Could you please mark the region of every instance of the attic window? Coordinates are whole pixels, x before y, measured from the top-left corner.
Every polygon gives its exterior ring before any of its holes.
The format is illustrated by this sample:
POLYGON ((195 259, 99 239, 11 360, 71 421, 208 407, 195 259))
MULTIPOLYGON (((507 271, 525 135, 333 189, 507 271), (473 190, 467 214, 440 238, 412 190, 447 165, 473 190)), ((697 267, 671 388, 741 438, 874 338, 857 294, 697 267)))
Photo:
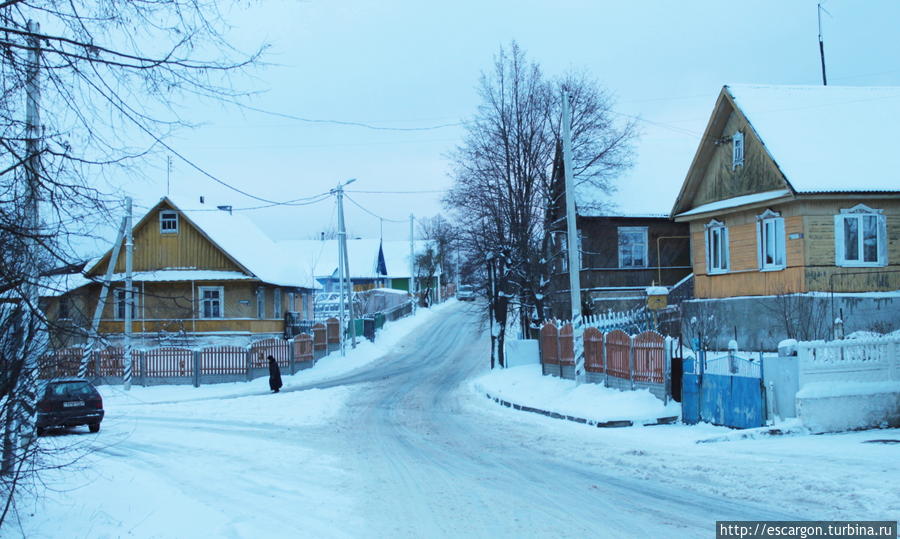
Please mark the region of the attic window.
POLYGON ((160 234, 177 234, 179 225, 178 220, 178 213, 174 211, 160 211, 160 234))
POLYGON ((733 170, 744 164, 744 138, 742 133, 739 131, 732 136, 733 143, 732 166, 733 170))

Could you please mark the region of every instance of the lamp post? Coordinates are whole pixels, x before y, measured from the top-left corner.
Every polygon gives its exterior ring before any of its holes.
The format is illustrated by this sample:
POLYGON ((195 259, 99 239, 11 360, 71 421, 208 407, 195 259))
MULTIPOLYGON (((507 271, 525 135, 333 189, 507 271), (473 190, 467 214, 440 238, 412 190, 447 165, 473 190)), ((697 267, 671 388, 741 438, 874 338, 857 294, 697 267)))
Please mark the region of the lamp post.
MULTIPOLYGON (((357 180, 353 178, 339 184, 332 192, 337 197, 338 215, 339 263, 340 315, 342 323, 346 320, 345 316, 345 297, 347 302, 346 306, 349 311, 349 323, 353 347, 355 347, 355 329, 353 317, 352 298, 352 287, 350 280, 345 225, 343 207, 343 188, 357 180)), ((340 346, 342 356, 346 354, 343 328, 339 331, 340 337, 340 346)))

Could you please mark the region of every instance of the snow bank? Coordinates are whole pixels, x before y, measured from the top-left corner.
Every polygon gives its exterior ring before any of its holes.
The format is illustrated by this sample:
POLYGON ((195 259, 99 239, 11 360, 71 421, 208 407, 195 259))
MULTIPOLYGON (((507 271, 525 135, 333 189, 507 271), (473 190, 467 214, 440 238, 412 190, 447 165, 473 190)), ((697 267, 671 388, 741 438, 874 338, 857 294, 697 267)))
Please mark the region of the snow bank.
POLYGON ((642 422, 663 417, 680 416, 680 405, 671 401, 667 406, 647 390, 620 391, 597 384, 582 384, 578 386, 572 381, 542 375, 540 365, 528 365, 505 369, 496 369, 472 382, 473 391, 519 404, 561 414, 575 416, 598 422, 622 420, 642 422))

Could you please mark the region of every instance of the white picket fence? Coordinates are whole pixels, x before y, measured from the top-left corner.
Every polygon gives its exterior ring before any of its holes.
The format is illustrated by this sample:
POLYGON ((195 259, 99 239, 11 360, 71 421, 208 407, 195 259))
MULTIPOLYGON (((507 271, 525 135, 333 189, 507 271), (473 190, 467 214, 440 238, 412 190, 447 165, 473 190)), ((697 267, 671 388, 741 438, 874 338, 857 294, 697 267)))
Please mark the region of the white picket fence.
POLYGON ((613 311, 584 317, 585 326, 590 327, 594 327, 602 331, 618 328, 627 325, 636 323, 642 320, 646 317, 644 308, 637 308, 626 311, 613 311))
POLYGON ((801 387, 809 383, 828 382, 877 382, 900 381, 900 337, 879 337, 867 339, 850 339, 830 342, 818 341, 800 342, 797 346, 799 369, 799 382, 801 387))

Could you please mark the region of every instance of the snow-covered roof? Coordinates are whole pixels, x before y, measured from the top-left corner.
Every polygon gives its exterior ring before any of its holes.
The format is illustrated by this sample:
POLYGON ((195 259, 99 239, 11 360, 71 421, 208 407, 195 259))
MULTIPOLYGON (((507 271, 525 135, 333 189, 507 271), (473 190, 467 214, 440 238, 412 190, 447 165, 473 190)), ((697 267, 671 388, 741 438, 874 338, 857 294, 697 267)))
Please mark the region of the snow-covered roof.
POLYGON ((704 204, 685 212, 679 213, 677 217, 694 215, 726 209, 736 208, 741 206, 778 199, 783 197, 790 196, 790 191, 786 189, 782 189, 740 196, 704 204))
POLYGON ((53 297, 60 296, 70 291, 92 282, 92 280, 81 273, 66 274, 54 275, 41 278, 39 285, 39 295, 43 297, 53 297))
MULTIPOLYGON (((299 258, 286 256, 282 250, 250 220, 240 213, 233 213, 180 200, 170 196, 164 198, 146 214, 154 213, 160 204, 167 202, 175 208, 203 234, 254 277, 264 282, 289 287, 312 288, 321 288, 299 258)), ((225 272, 200 270, 188 270, 173 268, 148 273, 146 280, 170 281, 175 280, 207 280, 200 275, 220 274, 223 279, 234 279, 236 272, 225 272), (198 271, 202 273, 194 273, 195 278, 179 272, 198 271), (160 274, 155 277, 149 274, 160 274)), ((88 269, 96 268, 98 261, 89 265, 88 269)), ((214 279, 219 277, 208 277, 214 279)))
MULTIPOLYGON (((133 272, 132 277, 133 281, 138 282, 163 282, 186 281, 210 281, 233 280, 245 280, 252 279, 252 277, 241 272, 234 271, 201 270, 197 269, 169 269, 164 270, 133 272)), ((127 276, 123 273, 117 273, 112 276, 111 281, 124 281, 127 276)))
MULTIPOLYGON (((408 240, 350 239, 347 243, 351 279, 368 279, 388 277, 395 278, 406 278, 410 277, 409 264, 410 244, 408 240), (379 246, 381 244, 385 259, 386 275, 379 274, 377 270, 379 246)), ((327 278, 336 274, 338 267, 338 240, 283 240, 276 243, 280 249, 294 254, 304 261, 304 266, 317 278, 327 278)), ((423 240, 416 240, 413 245, 417 253, 425 249, 427 242, 423 240)))
POLYGON ((891 118, 900 118, 900 87, 785 86, 727 85, 726 89, 739 107, 793 188, 799 192, 900 192, 900 153, 896 148, 895 122, 891 118))

